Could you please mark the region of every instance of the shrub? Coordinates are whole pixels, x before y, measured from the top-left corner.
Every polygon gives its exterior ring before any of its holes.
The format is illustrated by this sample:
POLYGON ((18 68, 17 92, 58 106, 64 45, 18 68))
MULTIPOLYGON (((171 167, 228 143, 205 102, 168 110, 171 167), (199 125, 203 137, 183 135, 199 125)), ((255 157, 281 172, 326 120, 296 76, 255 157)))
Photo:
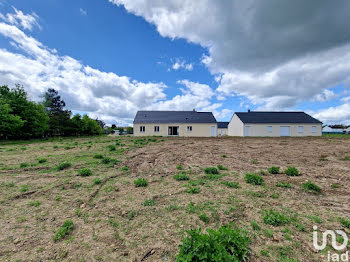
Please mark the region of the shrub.
POLYGON ((277 187, 285 188, 289 188, 293 187, 289 184, 285 182, 281 182, 276 184, 277 187))
POLYGON ((82 168, 84 169, 80 169, 78 172, 78 176, 84 176, 82 177, 90 176, 92 175, 92 171, 88 168, 82 168))
POLYGON ((278 174, 280 170, 280 167, 273 166, 269 168, 268 167, 268 172, 271 174, 278 174))
POLYGON ((20 164, 20 168, 25 168, 29 166, 29 164, 25 162, 21 163, 20 164))
POLYGON ((260 170, 259 173, 261 175, 266 175, 266 172, 264 170, 260 170))
POLYGON ((110 150, 108 151, 116 151, 116 147, 113 145, 109 145, 106 147, 110 150))
POLYGON ((198 187, 193 187, 189 186, 187 191, 185 192, 192 194, 196 194, 200 193, 200 188, 198 187))
POLYGON ((343 226, 350 229, 350 219, 339 218, 339 220, 342 224, 343 226))
POLYGON ((228 168, 221 165, 219 165, 216 167, 220 170, 228 170, 228 168))
POLYGON ((73 221, 69 219, 64 222, 64 223, 58 230, 53 238, 53 239, 55 242, 62 239, 66 236, 71 233, 74 227, 73 221))
POLYGON ((180 165, 178 165, 177 164, 176 169, 181 170, 183 169, 183 167, 180 163, 180 165))
POLYGON ((240 188, 239 183, 237 182, 225 181, 220 182, 228 187, 232 188, 236 188, 236 189, 240 188))
POLYGON ((96 178, 93 180, 93 184, 96 185, 101 184, 102 181, 98 178, 96 178))
POLYGON ((227 158, 227 156, 228 155, 225 154, 221 155, 223 158, 227 158))
POLYGON ((105 157, 102 159, 102 163, 105 164, 107 164, 111 162, 111 158, 107 157, 105 157))
POLYGON ((43 163, 47 162, 47 159, 45 158, 39 158, 38 161, 38 163, 43 163))
POLYGON ((143 206, 154 206, 156 204, 155 200, 151 199, 152 200, 146 200, 143 202, 143 206))
POLYGON ((129 170, 128 166, 124 166, 120 169, 123 171, 129 171, 129 170))
POLYGON ((278 226, 285 225, 289 223, 289 218, 282 214, 278 212, 271 209, 269 210, 265 210, 265 215, 264 213, 263 219, 264 223, 270 225, 274 226, 278 226))
POLYGON ((290 167, 292 166, 288 167, 285 171, 285 174, 289 176, 299 176, 300 174, 298 169, 294 167, 290 167))
POLYGON ((245 176, 245 180, 248 184, 259 185, 263 185, 263 179, 260 175, 256 174, 254 174, 246 173, 245 176))
POLYGON ((199 215, 199 219, 205 223, 208 223, 210 219, 209 218, 207 215, 207 214, 204 213, 199 215))
POLYGON ((187 174, 183 173, 179 173, 179 174, 174 175, 174 179, 178 181, 182 181, 189 180, 189 176, 187 174))
POLYGON ((148 181, 147 180, 143 178, 138 178, 140 179, 136 179, 134 182, 135 187, 146 187, 148 185, 148 181))
POLYGON ((302 184, 302 188, 307 191, 313 192, 318 194, 319 193, 321 192, 321 188, 315 184, 310 181, 305 182, 307 183, 302 184))
POLYGON ((102 154, 95 154, 94 157, 96 159, 103 159, 104 158, 102 154))
POLYGON ((28 185, 23 185, 22 187, 21 185, 20 192, 25 192, 29 190, 29 189, 28 185))
POLYGON ((219 174, 219 172, 217 168, 215 167, 208 167, 204 169, 204 172, 207 174, 219 174))
POLYGON ((182 239, 182 243, 179 247, 179 253, 177 257, 177 262, 198 261, 234 261, 232 262, 246 261, 248 253, 248 245, 250 241, 249 237, 240 228, 233 228, 227 225, 219 228, 218 230, 208 229, 206 233, 202 233, 201 229, 194 229, 187 231, 188 236, 182 239))
POLYGON ((253 230, 258 231, 262 230, 261 229, 261 228, 257 222, 253 220, 253 221, 250 222, 250 224, 253 229, 253 230))
POLYGON ((66 169, 72 166, 71 163, 67 162, 66 162, 59 164, 56 168, 58 169, 56 170, 60 170, 58 171, 66 169))

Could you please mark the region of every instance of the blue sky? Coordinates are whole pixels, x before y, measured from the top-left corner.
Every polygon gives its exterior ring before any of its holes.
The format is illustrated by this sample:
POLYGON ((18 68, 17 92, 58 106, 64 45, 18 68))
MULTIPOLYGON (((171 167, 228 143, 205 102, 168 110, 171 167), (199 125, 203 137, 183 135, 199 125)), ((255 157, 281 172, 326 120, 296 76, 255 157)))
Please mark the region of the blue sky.
MULTIPOLYGON (((274 30, 270 20, 267 27, 259 21, 261 16, 271 17, 266 6, 256 5, 256 17, 245 16, 232 22, 234 12, 245 10, 245 6, 226 6, 224 1, 201 3, 186 1, 159 1, 97 0, 84 1, 40 0, 25 1, 13 0, 0 0, 0 82, 12 86, 18 82, 25 87, 31 98, 38 100, 43 92, 50 87, 57 88, 73 112, 83 112, 111 123, 123 125, 130 124, 136 110, 189 110, 193 108, 200 110, 213 111, 218 120, 229 120, 234 111, 259 110, 304 110, 327 123, 350 123, 350 93, 348 87, 350 47, 347 40, 333 35, 334 43, 327 45, 310 45, 301 40, 306 33, 316 30, 307 19, 302 26, 304 32, 290 36, 297 44, 291 47, 288 41, 284 43, 278 30, 274 30), (265 31, 272 30, 260 36, 258 32, 265 31)), ((339 26, 326 21, 319 21, 319 31, 326 26, 339 26)), ((298 25, 297 16, 284 23, 298 25)), ((320 35, 314 34, 310 42, 319 42, 320 35)), ((342 18, 339 9, 327 10, 342 18)))

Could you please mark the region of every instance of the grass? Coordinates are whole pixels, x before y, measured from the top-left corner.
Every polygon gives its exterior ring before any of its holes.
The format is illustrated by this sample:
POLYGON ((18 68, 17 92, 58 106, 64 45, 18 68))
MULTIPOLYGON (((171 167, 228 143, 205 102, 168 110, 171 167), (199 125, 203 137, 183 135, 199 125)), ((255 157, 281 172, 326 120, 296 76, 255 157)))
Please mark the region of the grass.
POLYGON ((142 205, 145 206, 155 206, 156 204, 155 200, 151 199, 149 200, 145 200, 142 205))
POLYGON ((208 214, 203 213, 199 215, 199 219, 205 223, 209 223, 210 220, 208 216, 206 215, 208 214))
POLYGON ((276 186, 276 187, 287 188, 292 188, 291 184, 284 182, 279 182, 281 183, 277 183, 276 186))
POLYGON ((80 169, 78 172, 78 176, 80 176, 85 177, 90 176, 92 175, 92 171, 88 168, 82 168, 84 169, 80 169))
POLYGON ((95 185, 98 185, 102 183, 101 179, 97 178, 96 177, 93 181, 94 186, 95 185))
POLYGON ((312 192, 317 194, 321 193, 321 188, 317 185, 311 182, 312 181, 308 181, 305 183, 301 185, 302 189, 306 190, 304 191, 312 192))
POLYGON ((226 185, 228 187, 238 189, 240 188, 240 186, 238 182, 224 181, 220 182, 224 185, 226 185))
POLYGON ((216 167, 220 170, 228 170, 228 168, 221 165, 219 165, 216 167))
POLYGON ((47 161, 47 159, 45 158, 39 158, 38 161, 38 163, 46 163, 47 161))
POLYGON ((180 173, 178 174, 177 174, 173 176, 175 180, 180 181, 185 181, 190 179, 189 176, 185 173, 180 173))
POLYGON ((269 168, 268 167, 268 172, 271 174, 279 174, 280 170, 280 167, 273 166, 269 168))
POLYGON ((253 230, 258 231, 262 230, 261 229, 260 225, 254 220, 250 222, 250 224, 253 230))
POLYGON ((19 191, 21 192, 25 192, 29 190, 29 189, 28 185, 22 185, 19 191))
POLYGON ((20 168, 24 168, 29 167, 29 164, 25 162, 21 162, 23 163, 20 163, 20 168))
POLYGON ((108 145, 107 147, 109 151, 116 151, 116 147, 113 145, 108 145))
POLYGON ((135 187, 144 187, 148 186, 148 182, 147 180, 143 178, 139 178, 139 179, 134 180, 134 183, 135 187))
POLYGON ((72 165, 70 162, 63 162, 56 166, 56 169, 59 171, 70 168, 72 165))
POLYGON ((180 164, 176 166, 176 169, 181 170, 183 170, 183 166, 180 164))
POLYGON ((194 187, 188 186, 188 190, 186 190, 186 192, 192 194, 196 194, 200 193, 200 188, 198 187, 194 187))
POLYGON ((94 157, 96 159, 102 159, 105 157, 101 154, 95 154, 94 157))
POLYGON ((350 229, 350 219, 340 218, 339 219, 340 223, 346 228, 350 229))
POLYGON ((288 217, 287 217, 279 212, 272 209, 268 210, 265 210, 264 213, 263 220, 265 224, 275 226, 280 226, 288 224, 290 222, 288 217))
POLYGON ((212 174, 216 175, 214 174, 219 174, 219 170, 215 167, 208 167, 204 169, 205 174, 212 174))
POLYGON ((129 171, 129 167, 125 165, 126 166, 124 166, 120 169, 123 171, 129 171))
POLYGON ((290 166, 285 170, 285 174, 289 176, 299 176, 300 174, 299 170, 297 168, 290 166))
POLYGON ((35 200, 31 201, 27 204, 30 206, 32 206, 36 207, 40 206, 41 202, 37 200, 35 201, 33 201, 35 200))
POLYGON ((226 154, 222 154, 221 157, 223 158, 227 158, 227 155, 226 154))
POLYGON ((72 232, 74 228, 74 224, 72 220, 68 219, 69 220, 64 221, 63 225, 59 228, 55 235, 54 234, 53 240, 56 242, 62 239, 63 239, 72 232))
POLYGON ((263 179, 260 175, 256 174, 252 173, 254 174, 246 173, 245 175, 245 179, 246 183, 254 185, 263 185, 264 183, 263 179))

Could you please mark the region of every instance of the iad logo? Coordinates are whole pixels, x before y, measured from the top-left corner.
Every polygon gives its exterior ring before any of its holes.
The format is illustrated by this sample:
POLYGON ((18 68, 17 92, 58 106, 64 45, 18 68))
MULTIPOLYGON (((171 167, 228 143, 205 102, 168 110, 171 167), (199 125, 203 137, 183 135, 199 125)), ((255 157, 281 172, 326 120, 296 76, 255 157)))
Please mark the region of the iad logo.
MULTIPOLYGON (((344 250, 347 247, 348 243, 348 237, 346 233, 344 231, 340 230, 326 230, 323 234, 322 239, 322 243, 320 246, 318 243, 318 238, 317 225, 312 228, 314 229, 313 236, 313 244, 315 248, 315 249, 320 251, 326 248, 327 242, 327 237, 331 235, 331 244, 334 249, 338 251, 344 250), (339 246, 336 240, 336 233, 342 236, 343 238, 343 243, 339 246)), ((340 255, 336 253, 332 254, 329 250, 328 255, 328 261, 349 261, 349 252, 344 253, 340 255)))

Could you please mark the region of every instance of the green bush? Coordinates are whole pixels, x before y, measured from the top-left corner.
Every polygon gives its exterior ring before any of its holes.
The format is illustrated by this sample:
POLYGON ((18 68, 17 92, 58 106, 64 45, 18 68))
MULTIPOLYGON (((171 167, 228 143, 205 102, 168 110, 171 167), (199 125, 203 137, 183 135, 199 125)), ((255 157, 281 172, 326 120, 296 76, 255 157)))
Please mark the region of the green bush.
POLYGON ((268 172, 271 174, 278 174, 280 170, 280 167, 273 166, 269 168, 268 167, 268 172))
POLYGON ((285 171, 285 174, 289 176, 299 176, 300 174, 298 169, 294 167, 290 167, 292 166, 288 167, 285 171))
POLYGON ((143 202, 143 206, 154 206, 156 204, 155 200, 151 199, 150 200, 146 200, 143 202))
POLYGON ((180 165, 178 165, 177 164, 176 169, 181 170, 183 169, 183 167, 180 163, 180 165))
POLYGON ((96 159, 103 159, 104 158, 102 154, 95 154, 94 157, 96 159))
POLYGON ((237 182, 225 181, 220 182, 228 187, 232 188, 236 188, 236 189, 240 188, 239 183, 237 182))
POLYGON ((29 190, 29 189, 28 185, 22 185, 19 191, 21 192, 25 192, 29 190))
POLYGON ((182 243, 179 247, 179 252, 176 262, 205 261, 227 261, 238 262, 247 260, 248 251, 248 245, 250 241, 249 237, 241 229, 232 227, 227 225, 219 228, 218 230, 208 229, 206 233, 202 233, 201 229, 194 229, 187 231, 188 236, 183 239, 182 243))
POLYGON ((339 220, 342 224, 343 226, 350 229, 350 219, 340 218, 339 219, 339 220))
POLYGON ((56 169, 60 171, 61 170, 67 169, 68 168, 72 166, 72 164, 68 162, 63 162, 65 163, 62 163, 58 165, 57 165, 56 169))
POLYGON ((204 172, 207 174, 219 174, 219 172, 217 168, 215 167, 208 167, 204 169, 204 172))
POLYGON ((119 160, 110 158, 108 157, 104 157, 101 162, 104 164, 110 164, 108 163, 115 164, 118 162, 119 162, 119 160))
POLYGON ((289 183, 283 182, 279 182, 281 183, 277 183, 276 186, 276 187, 287 188, 291 188, 292 187, 289 183))
POLYGON ((174 175, 174 179, 178 181, 182 181, 189 180, 189 176, 187 174, 183 173, 179 173, 179 174, 174 175))
POLYGON ((43 163, 47 162, 47 159, 45 158, 39 158, 38 161, 38 163, 43 163))
POLYGON ((78 172, 78 175, 80 176, 87 177, 85 176, 90 176, 92 175, 92 171, 88 168, 82 168, 84 169, 80 169, 78 172))
POLYGON ((307 183, 302 184, 302 188, 307 191, 313 192, 318 194, 319 193, 321 192, 321 188, 315 184, 310 181, 305 182, 307 183))
POLYGON ((106 147, 110 150, 108 151, 116 151, 116 147, 113 145, 109 145, 106 147))
POLYGON ((95 178, 93 181, 93 184, 96 185, 103 183, 102 182, 99 178, 95 178))
POLYGON ((128 166, 124 166, 120 169, 123 171, 129 171, 129 170, 128 166))
POLYGON ((148 185, 148 181, 147 180, 143 178, 138 178, 140 179, 136 179, 134 182, 135 187, 146 187, 148 185))
POLYGON ((209 218, 207 215, 207 214, 204 213, 199 215, 199 219, 205 223, 208 223, 210 219, 209 218))
POLYGON ((221 165, 219 165, 216 167, 220 170, 228 170, 228 168, 221 165))
POLYGON ((25 168, 29 166, 29 164, 25 162, 21 163, 20 164, 20 168, 25 168))
POLYGON ((220 155, 224 158, 227 158, 227 155, 225 154, 220 155))
POLYGON ((289 218, 282 214, 277 211, 275 211, 272 209, 268 210, 265 210, 264 213, 263 219, 264 223, 269 225, 276 226, 280 226, 285 225, 289 223, 289 218))
POLYGON ((192 194, 196 194, 200 193, 200 188, 198 187, 193 187, 189 186, 187 191, 185 192, 192 194))
POLYGON ((246 173, 245 176, 245 180, 248 184, 259 185, 263 185, 263 179, 260 175, 256 174, 252 173, 254 174, 246 173))
POLYGON ((64 223, 58 230, 53 238, 53 239, 55 242, 62 239, 66 236, 71 233, 74 227, 73 221, 69 219, 64 222, 64 223))

